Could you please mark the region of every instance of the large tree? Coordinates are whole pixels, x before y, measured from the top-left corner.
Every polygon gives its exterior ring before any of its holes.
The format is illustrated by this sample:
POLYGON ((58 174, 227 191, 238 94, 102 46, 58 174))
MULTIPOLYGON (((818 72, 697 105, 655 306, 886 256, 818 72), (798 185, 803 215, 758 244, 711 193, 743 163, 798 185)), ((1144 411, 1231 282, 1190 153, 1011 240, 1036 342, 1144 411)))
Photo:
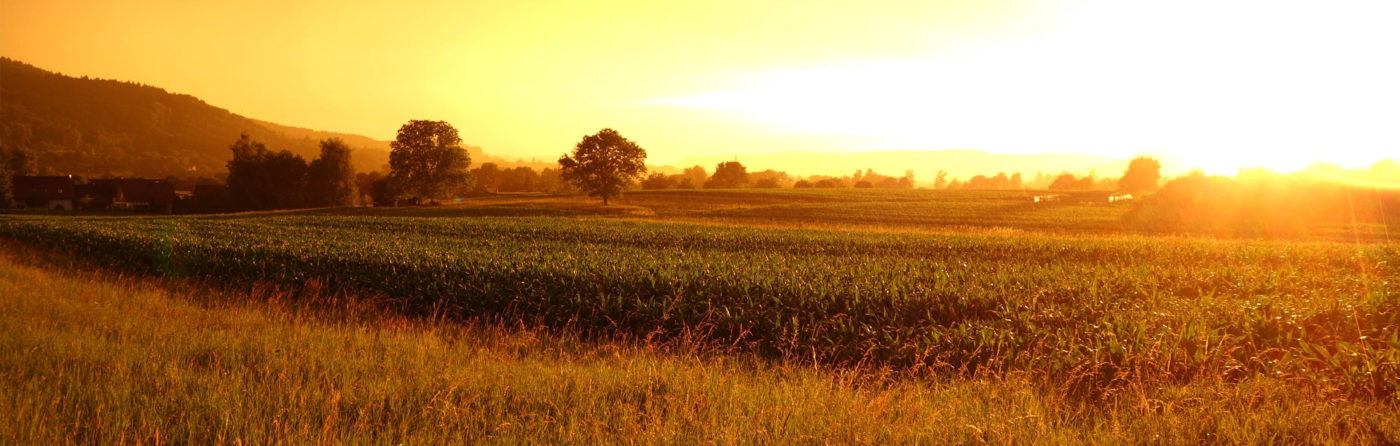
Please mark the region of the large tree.
POLYGON ((1160 162, 1154 158, 1146 157, 1138 157, 1130 161, 1129 165, 1123 176, 1119 181, 1118 186, 1119 191, 1134 194, 1154 191, 1158 189, 1160 178, 1160 162))
POLYGON ((321 151, 319 157, 310 163, 307 184, 307 201, 310 206, 353 206, 358 198, 356 175, 351 159, 351 149, 341 138, 331 138, 321 141, 321 151))
POLYGON ((12 175, 20 176, 35 175, 38 173, 36 158, 35 153, 23 148, 16 147, 9 150, 4 162, 4 168, 9 170, 12 175))
POLYGON ((446 198, 455 191, 468 187, 471 183, 472 178, 468 170, 471 163, 470 156, 462 146, 457 130, 445 121, 411 120, 400 128, 395 141, 391 142, 390 167, 390 186, 398 198, 411 201, 432 200, 446 198))
POLYGON ((738 188, 748 185, 749 181, 749 175, 745 166, 736 161, 722 162, 717 165, 714 173, 709 180, 705 182, 704 187, 708 189, 713 188, 738 188))
POLYGON ((566 155, 559 158, 563 179, 577 186, 591 196, 601 197, 605 206, 608 202, 609 197, 619 196, 624 188, 645 173, 645 165, 646 151, 633 142, 628 140, 612 129, 606 128, 593 135, 586 136, 575 146, 572 156, 566 155))
POLYGON ((247 134, 243 134, 239 140, 229 147, 234 156, 227 164, 229 172, 227 185, 230 198, 239 210, 259 210, 297 208, 303 206, 308 164, 301 157, 286 150, 275 152, 268 150, 263 143, 250 138, 247 134))

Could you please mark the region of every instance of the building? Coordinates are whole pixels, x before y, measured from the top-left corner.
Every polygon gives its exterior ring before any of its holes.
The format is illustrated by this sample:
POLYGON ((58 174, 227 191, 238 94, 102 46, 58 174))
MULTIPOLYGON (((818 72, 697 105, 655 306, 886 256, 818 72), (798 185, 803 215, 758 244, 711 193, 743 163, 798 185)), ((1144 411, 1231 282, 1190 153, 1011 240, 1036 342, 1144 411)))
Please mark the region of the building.
POLYGON ((83 196, 92 198, 92 202, 111 209, 147 212, 170 213, 177 199, 173 184, 165 180, 141 179, 122 179, 91 179, 84 187, 83 196))
POLYGON ((34 208, 64 210, 73 210, 77 193, 73 176, 15 176, 12 180, 12 188, 13 198, 12 207, 21 208, 34 208))

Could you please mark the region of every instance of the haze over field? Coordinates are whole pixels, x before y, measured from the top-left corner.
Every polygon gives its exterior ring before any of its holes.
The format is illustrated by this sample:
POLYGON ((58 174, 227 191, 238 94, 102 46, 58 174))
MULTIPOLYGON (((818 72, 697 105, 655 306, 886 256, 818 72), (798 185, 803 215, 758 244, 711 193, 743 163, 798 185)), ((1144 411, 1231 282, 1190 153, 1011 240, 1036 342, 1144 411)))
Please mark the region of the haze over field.
MULTIPOLYGON (((998 154, 1079 153, 1121 160, 1145 153, 1167 160, 1164 174, 1195 166, 1228 174, 1245 165, 1293 171, 1317 159, 1356 168, 1400 152, 1400 108, 1400 62, 1389 56, 1400 37, 1400 5, 1385 1, 1302 2, 1194 1, 1149 4, 1105 1, 913 1, 814 5, 798 1, 661 4, 629 0, 508 4, 415 1, 376 5, 335 2, 245 2, 211 4, 148 0, 128 1, 10 0, 0 4, 0 54, 62 73, 141 82, 198 97, 238 114, 297 127, 361 134, 384 141, 408 118, 444 119, 459 127, 466 143, 503 158, 554 160, 582 135, 613 127, 645 146, 651 164, 682 164, 690 158, 768 156, 795 151, 858 153, 887 150, 974 149, 998 154)), ((827 172, 829 165, 786 164, 793 174, 827 172)), ((988 173, 1008 169, 989 166, 972 170, 988 173)), ((927 177, 933 167, 911 166, 927 177)))

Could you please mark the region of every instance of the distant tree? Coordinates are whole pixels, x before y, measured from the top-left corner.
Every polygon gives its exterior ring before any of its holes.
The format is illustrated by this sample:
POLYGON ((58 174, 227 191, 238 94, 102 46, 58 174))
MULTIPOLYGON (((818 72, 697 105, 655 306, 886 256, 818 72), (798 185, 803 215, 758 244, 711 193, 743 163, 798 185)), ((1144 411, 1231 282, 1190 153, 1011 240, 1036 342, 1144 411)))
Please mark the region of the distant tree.
POLYGON ((1129 165, 1123 176, 1118 182, 1118 191, 1133 194, 1156 191, 1161 178, 1160 171, 1160 162, 1154 158, 1146 157, 1137 157, 1130 161, 1129 165))
POLYGON ((356 177, 357 197, 360 204, 371 205, 375 203, 372 194, 372 188, 375 183, 384 179, 384 175, 378 171, 366 173, 357 173, 356 177))
POLYGON ((311 162, 308 167, 307 190, 307 204, 315 207, 332 206, 353 206, 358 200, 358 192, 357 177, 351 159, 351 148, 340 138, 329 138, 321 142, 320 156, 311 162))
POLYGON ((290 209, 302 206, 308 167, 303 158, 288 151, 271 152, 261 143, 244 134, 230 148, 234 156, 227 164, 229 172, 227 181, 230 198, 235 207, 242 210, 290 209))
POLYGON ((33 152, 23 148, 16 147, 9 150, 4 163, 4 168, 10 171, 12 175, 21 176, 36 175, 38 172, 36 156, 33 152))
POLYGON ((1012 175, 1009 180, 1008 189, 1023 189, 1023 182, 1021 173, 1018 172, 1012 175))
POLYGON ((678 179, 661 173, 654 173, 647 176, 641 183, 641 188, 651 190, 671 189, 675 188, 678 183, 678 179))
POLYGON ((749 174, 751 182, 755 188, 780 188, 790 186, 793 182, 787 173, 770 169, 749 174))
POLYGON ((394 190, 389 177, 382 177, 374 180, 369 187, 369 194, 371 202, 374 206, 394 206, 398 204, 397 196, 394 190))
POLYGON ((844 186, 839 180, 831 178, 824 178, 814 183, 814 187, 819 188, 838 188, 844 186))
POLYGON ((633 142, 623 137, 613 129, 605 128, 596 134, 586 136, 576 145, 572 154, 563 156, 558 161, 561 167, 561 177, 592 196, 601 198, 606 206, 610 197, 620 196, 624 188, 645 173, 646 151, 633 142))
POLYGON ((11 171, 7 168, 8 162, 8 155, 5 150, 0 149, 0 209, 10 207, 13 201, 12 176, 11 171))
POLYGON ((1094 187, 1095 181, 1092 175, 1080 178, 1076 178, 1073 174, 1065 172, 1056 177, 1054 181, 1049 185, 1048 189, 1053 190, 1089 190, 1094 187))
POLYGON ((948 187, 947 172, 943 170, 939 170, 936 175, 934 185, 934 189, 943 189, 948 187))
MULTIPOLYGON (((704 184, 708 178, 708 174, 706 170, 703 166, 698 165, 685 169, 682 174, 685 178, 690 180, 690 188, 698 187, 704 184)), ((685 184, 685 180, 683 179, 680 184, 685 184)))
POLYGON ((812 188, 813 184, 805 179, 803 180, 799 180, 794 183, 794 188, 812 188))
POLYGON ((745 166, 736 161, 722 162, 718 164, 714 173, 705 183, 704 187, 708 189, 733 188, 737 188, 745 186, 749 183, 749 176, 745 166))
POLYGON ((539 191, 538 186, 540 175, 532 168, 525 166, 516 166, 518 167, 503 170, 501 173, 499 190, 502 192, 522 192, 539 191))
POLYGON ((461 145, 461 140, 456 129, 444 121, 412 120, 400 127, 395 140, 391 144, 389 185, 396 198, 417 202, 424 200, 432 201, 447 198, 455 191, 471 185, 472 177, 468 171, 471 161, 469 154, 461 145))
POLYGON ((475 192, 482 193, 499 193, 502 180, 502 171, 497 164, 489 162, 480 165, 477 169, 473 169, 471 173, 475 181, 475 192))
POLYGON ((871 182, 862 180, 855 182, 854 187, 857 188, 861 188, 866 189, 873 188, 873 184, 871 182))
POLYGON ((561 170, 557 168, 545 168, 540 171, 539 177, 536 188, 540 191, 550 193, 568 193, 573 191, 571 186, 567 182, 562 179, 561 170))

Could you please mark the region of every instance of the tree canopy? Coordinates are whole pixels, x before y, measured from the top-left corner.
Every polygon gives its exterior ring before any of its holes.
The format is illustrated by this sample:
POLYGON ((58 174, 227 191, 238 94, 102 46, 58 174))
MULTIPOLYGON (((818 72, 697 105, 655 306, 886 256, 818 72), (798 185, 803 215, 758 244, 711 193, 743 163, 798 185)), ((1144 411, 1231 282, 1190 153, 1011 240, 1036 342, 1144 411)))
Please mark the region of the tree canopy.
POLYGON ((602 198, 605 206, 609 198, 620 196, 624 188, 645 173, 646 151, 632 141, 626 139, 613 129, 605 128, 596 134, 586 136, 575 146, 572 155, 564 155, 558 161, 561 167, 563 179, 575 185, 592 196, 602 198))
POLYGON ((390 185, 398 198, 415 202, 423 200, 434 200, 446 198, 455 191, 470 186, 472 178, 468 170, 471 163, 470 155, 461 145, 461 140, 456 129, 444 121, 411 120, 400 128, 395 141, 391 142, 392 151, 390 155, 390 185))
POLYGON ((288 151, 272 152, 262 143, 245 134, 229 147, 234 156, 227 164, 229 172, 227 182, 229 195, 237 209, 246 210, 288 209, 302 206, 308 166, 304 159, 288 151))
POLYGON ((350 206, 355 204, 358 196, 355 170, 351 160, 351 148, 340 138, 329 138, 321 142, 320 156, 311 162, 308 169, 307 192, 307 201, 309 206, 350 206))
POLYGON ((1159 182, 1161 177, 1160 172, 1161 165, 1158 160, 1148 157, 1137 157, 1130 161, 1129 165, 1123 176, 1118 183, 1118 191, 1134 194, 1158 190, 1159 182))
POLYGON ((722 162, 717 165, 714 173, 704 185, 705 188, 737 188, 745 186, 749 183, 749 175, 745 166, 736 161, 731 161, 727 162, 722 162))
POLYGON ((11 174, 8 164, 9 155, 6 150, 0 147, 0 208, 8 208, 12 204, 13 196, 11 174))

